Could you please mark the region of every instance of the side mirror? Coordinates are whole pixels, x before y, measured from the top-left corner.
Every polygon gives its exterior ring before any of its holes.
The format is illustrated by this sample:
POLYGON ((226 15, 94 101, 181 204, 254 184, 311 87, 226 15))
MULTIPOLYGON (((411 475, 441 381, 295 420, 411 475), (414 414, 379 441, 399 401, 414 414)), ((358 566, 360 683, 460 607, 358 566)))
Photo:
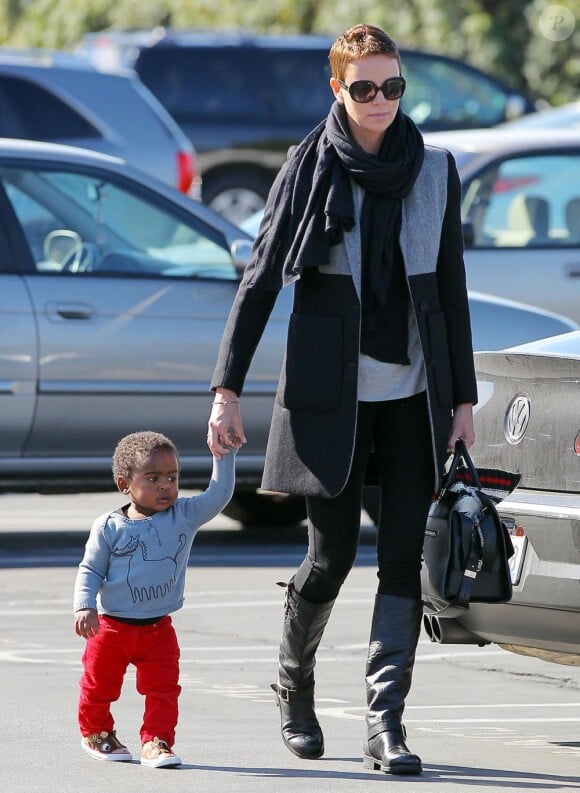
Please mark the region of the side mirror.
POLYGON ((475 236, 473 222, 470 220, 462 220, 462 228, 464 245, 466 248, 474 246, 475 236))
POLYGON ((504 114, 505 120, 508 121, 518 118, 524 115, 526 111, 526 100, 520 95, 512 94, 507 97, 504 114))
POLYGON ((243 270, 250 261, 253 244, 251 240, 242 238, 234 240, 231 245, 230 250, 233 262, 236 270, 243 270))

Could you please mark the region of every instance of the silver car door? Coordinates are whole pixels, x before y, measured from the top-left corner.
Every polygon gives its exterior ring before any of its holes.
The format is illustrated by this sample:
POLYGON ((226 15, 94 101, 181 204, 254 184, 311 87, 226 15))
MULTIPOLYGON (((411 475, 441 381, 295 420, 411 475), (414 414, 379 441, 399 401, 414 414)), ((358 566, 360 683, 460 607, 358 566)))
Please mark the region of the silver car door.
MULTIPOLYGON (((210 399, 209 386, 220 338, 239 281, 223 234, 191 214, 168 203, 156 203, 151 196, 126 189, 123 182, 79 173, 30 171, 14 179, 10 195, 25 232, 29 218, 37 218, 29 242, 37 266, 25 281, 33 302, 40 344, 38 402, 35 420, 25 453, 29 457, 54 457, 64 475, 74 467, 88 475, 108 465, 114 444, 127 432, 148 428, 168 433, 176 442, 184 458, 209 473, 206 428, 210 399)), ((258 423, 262 450, 274 386, 281 359, 281 343, 264 342, 263 365, 258 360, 248 381, 249 394, 257 400, 248 409, 248 431, 258 423)))
MULTIPOLYGON (((0 457, 6 460, 8 474, 21 454, 32 425, 36 403, 36 380, 38 360, 37 349, 37 334, 30 300, 23 278, 15 272, 8 272, 14 264, 14 256, 0 230, 0 412, 2 428, 0 432, 0 457)), ((0 465, 0 480, 2 480, 2 469, 0 465)))
POLYGON ((20 457, 32 424, 36 403, 36 382, 38 362, 37 334, 30 299, 21 273, 27 254, 25 242, 17 232, 16 221, 6 194, 0 185, 0 412, 1 420, 0 443, 0 481, 7 475, 11 475, 20 457))
POLYGON ((36 400, 37 348, 37 334, 29 296, 22 278, 14 274, 3 273, 0 268, 0 412, 2 427, 0 434, 0 457, 20 457, 33 422, 36 400))

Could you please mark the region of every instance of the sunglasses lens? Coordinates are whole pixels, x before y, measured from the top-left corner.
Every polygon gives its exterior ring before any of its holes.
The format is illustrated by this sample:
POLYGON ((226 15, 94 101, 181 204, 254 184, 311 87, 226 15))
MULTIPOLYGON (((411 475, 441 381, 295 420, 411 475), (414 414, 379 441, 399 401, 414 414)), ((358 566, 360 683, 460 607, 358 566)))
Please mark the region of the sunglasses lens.
POLYGON ((385 81, 382 86, 382 91, 385 99, 392 100, 398 99, 403 95, 406 85, 404 78, 400 77, 394 77, 396 78, 391 78, 385 81))
POLYGON ((349 88, 349 92, 353 100, 360 103, 367 103, 371 101, 376 97, 377 89, 374 83, 370 81, 361 80, 353 82, 349 88))

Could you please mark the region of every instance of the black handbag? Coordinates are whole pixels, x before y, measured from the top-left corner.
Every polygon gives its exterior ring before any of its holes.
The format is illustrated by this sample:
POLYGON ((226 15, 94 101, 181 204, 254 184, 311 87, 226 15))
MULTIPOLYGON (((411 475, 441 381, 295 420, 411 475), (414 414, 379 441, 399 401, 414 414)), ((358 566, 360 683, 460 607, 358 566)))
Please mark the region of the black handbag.
POLYGON ((452 461, 440 491, 428 514, 424 541, 421 585, 425 611, 443 617, 454 617, 466 612, 470 602, 502 603, 511 600, 512 590, 509 561, 514 552, 509 534, 498 513, 495 505, 519 484, 521 475, 490 469, 476 469, 462 440, 457 440, 452 461))

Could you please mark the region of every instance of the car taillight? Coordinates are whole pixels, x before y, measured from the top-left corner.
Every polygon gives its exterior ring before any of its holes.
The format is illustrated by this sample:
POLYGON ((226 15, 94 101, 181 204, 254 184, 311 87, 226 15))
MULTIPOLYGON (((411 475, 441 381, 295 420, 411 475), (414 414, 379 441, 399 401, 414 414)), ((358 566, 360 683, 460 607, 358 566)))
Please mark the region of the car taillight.
POLYGON ((574 451, 576 455, 580 456, 580 431, 579 431, 576 436, 574 443, 574 451))
POLYGON ((193 152, 183 151, 179 151, 177 155, 177 187, 179 191, 187 194, 190 190, 194 181, 195 175, 195 160, 193 152))

